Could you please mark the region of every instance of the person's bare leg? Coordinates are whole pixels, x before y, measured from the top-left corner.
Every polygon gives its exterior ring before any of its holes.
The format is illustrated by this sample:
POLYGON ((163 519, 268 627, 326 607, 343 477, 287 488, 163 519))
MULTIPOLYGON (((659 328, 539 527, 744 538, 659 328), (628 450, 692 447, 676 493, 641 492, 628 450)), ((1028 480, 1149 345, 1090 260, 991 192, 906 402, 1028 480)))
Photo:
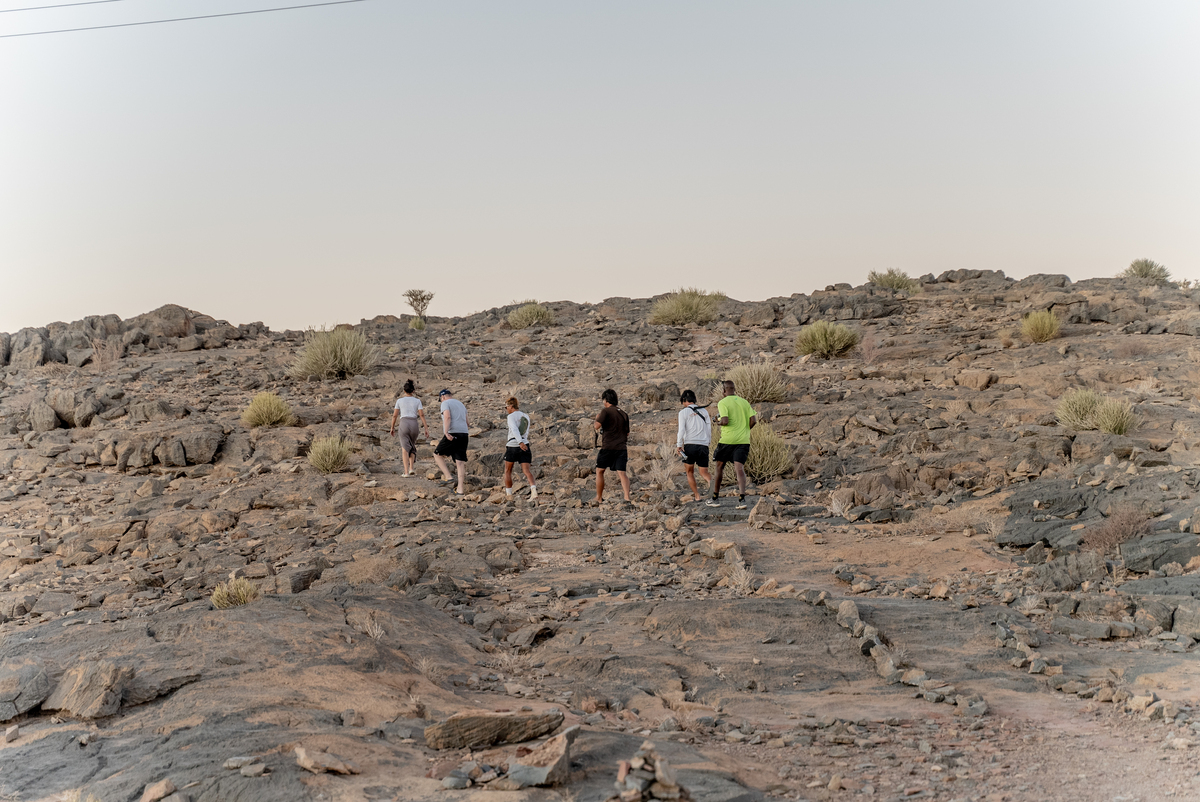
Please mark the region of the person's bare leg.
POLYGON ((711 488, 712 485, 712 477, 710 473, 707 468, 703 467, 699 467, 699 471, 703 479, 708 483, 711 488))
POLYGON ((457 477, 457 492, 461 494, 465 493, 466 462, 460 461, 456 461, 457 477))
POLYGON ((701 497, 699 493, 695 477, 694 466, 690 464, 685 465, 686 471, 686 475, 688 484, 693 494, 695 501, 699 501, 701 497))
POLYGON ((738 486, 739 496, 744 496, 746 492, 747 482, 746 476, 743 463, 735 462, 734 465, 738 486))
POLYGON ((595 501, 598 503, 602 501, 603 494, 605 485, 604 476, 605 469, 597 468, 596 475, 596 496, 595 501))
POLYGON ((411 474, 415 473, 415 453, 405 450, 402 455, 406 474, 411 474))
POLYGON ((522 471, 531 487, 537 486, 536 484, 529 464, 525 463, 521 464, 522 471))
POLYGON ((624 499, 627 502, 631 500, 630 493, 630 482, 626 471, 618 471, 618 476, 622 487, 624 499))
POLYGON ((444 457, 439 454, 435 454, 434 459, 442 473, 444 481, 451 481, 453 477, 444 457))
POLYGON ((712 484, 711 496, 716 497, 719 495, 723 477, 724 462, 717 462, 716 464, 715 473, 712 484))
POLYGON ((512 486, 512 478, 513 462, 505 462, 504 479, 504 485, 507 490, 511 490, 512 486))

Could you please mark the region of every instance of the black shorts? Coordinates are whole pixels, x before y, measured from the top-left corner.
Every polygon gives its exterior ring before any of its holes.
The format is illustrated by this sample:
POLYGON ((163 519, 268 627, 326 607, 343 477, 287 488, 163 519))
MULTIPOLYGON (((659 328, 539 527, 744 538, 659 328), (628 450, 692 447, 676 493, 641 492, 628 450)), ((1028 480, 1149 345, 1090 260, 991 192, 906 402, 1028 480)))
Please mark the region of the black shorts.
POLYGON ((713 455, 713 460, 718 463, 731 462, 745 464, 748 458, 750 448, 750 444, 718 444, 713 455))
POLYGON ((600 449, 598 453, 596 464, 596 468, 607 470, 611 469, 619 472, 625 472, 627 469, 628 453, 625 449, 616 450, 606 449, 600 449))
POLYGON ((504 458, 505 463, 527 464, 531 464, 532 458, 532 452, 531 448, 523 450, 519 446, 515 447, 506 447, 504 458))
POLYGON ((445 437, 441 439, 435 449, 435 454, 447 457, 452 457, 455 462, 466 462, 469 438, 467 434, 463 433, 453 433, 453 440, 450 440, 445 437))
POLYGON ((683 464, 694 465, 705 468, 709 467, 709 446, 696 444, 685 444, 683 447, 683 464))

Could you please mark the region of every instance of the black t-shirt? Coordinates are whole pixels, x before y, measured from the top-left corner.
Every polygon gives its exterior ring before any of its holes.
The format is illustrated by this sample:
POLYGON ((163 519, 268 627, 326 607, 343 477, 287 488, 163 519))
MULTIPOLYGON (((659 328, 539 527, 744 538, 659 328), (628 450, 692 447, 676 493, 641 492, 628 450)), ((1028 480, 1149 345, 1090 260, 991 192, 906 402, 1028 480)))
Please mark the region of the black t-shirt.
POLYGON ((625 412, 614 406, 604 408, 596 417, 596 421, 600 423, 602 436, 601 447, 606 450, 626 450, 629 430, 629 419, 625 412))

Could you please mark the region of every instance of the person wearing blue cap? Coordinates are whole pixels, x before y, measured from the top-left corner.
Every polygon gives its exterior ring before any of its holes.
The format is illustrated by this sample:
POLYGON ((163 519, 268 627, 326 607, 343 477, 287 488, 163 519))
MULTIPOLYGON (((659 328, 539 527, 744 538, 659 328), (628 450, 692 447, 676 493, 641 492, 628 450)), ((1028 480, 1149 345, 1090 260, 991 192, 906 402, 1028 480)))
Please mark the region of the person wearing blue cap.
POLYGON ((456 464, 457 482, 456 495, 465 494, 465 479, 468 443, 468 417, 465 405, 453 397, 452 390, 442 389, 439 393, 439 397, 443 426, 443 436, 434 451, 434 457, 443 475, 443 481, 447 483, 455 481, 446 461, 447 456, 452 458, 456 464))

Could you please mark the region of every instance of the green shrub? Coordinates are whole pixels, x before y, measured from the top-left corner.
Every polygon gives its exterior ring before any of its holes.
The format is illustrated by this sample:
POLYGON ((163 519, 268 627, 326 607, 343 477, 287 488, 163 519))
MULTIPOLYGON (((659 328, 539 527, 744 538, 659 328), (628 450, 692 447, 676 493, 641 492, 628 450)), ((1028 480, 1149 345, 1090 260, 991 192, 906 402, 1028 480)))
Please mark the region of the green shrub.
POLYGON ((791 448, 769 425, 760 423, 750 431, 750 450, 745 467, 746 472, 756 483, 761 484, 783 475, 792 469, 795 463, 791 448))
POLYGON ((308 454, 309 463, 320 472, 326 474, 338 472, 346 467, 351 451, 350 442, 343 437, 338 436, 334 437, 319 438, 313 441, 308 454))
POLYGON ((860 338, 859 333, 842 324, 819 320, 801 329, 796 339, 795 348, 798 355, 812 355, 825 359, 843 356, 851 351, 858 345, 860 338))
POLYGON ((256 395, 241 415, 241 419, 244 424, 251 428, 266 426, 291 426, 297 421, 289 405, 274 392, 264 392, 256 395))
POLYGON ((786 385, 780 372, 769 364, 762 362, 743 362, 736 365, 728 374, 728 379, 734 382, 737 393, 751 403, 770 402, 782 402, 786 396, 786 385))
POLYGON ((722 292, 709 292, 696 288, 682 288, 657 301, 652 308, 649 323, 659 325, 667 325, 706 324, 716 319, 720 305, 725 301, 726 297, 722 292))
POLYGON ((1090 430, 1096 428, 1093 419, 1096 411, 1103 399, 1099 394, 1092 390, 1085 388, 1078 388, 1064 393, 1059 402, 1056 412, 1059 423, 1066 427, 1080 431, 1090 430))
POLYGON ((424 331, 426 328, 426 321, 421 317, 415 317, 409 320, 408 328, 413 330, 420 331, 424 331))
POLYGON ((332 330, 310 330, 306 333, 305 342, 289 369, 289 375, 298 379, 334 379, 367 373, 379 364, 380 356, 378 349, 369 343, 365 335, 350 328, 336 328, 332 330))
POLYGON ((890 267, 886 272, 870 271, 868 275, 868 281, 878 287, 911 293, 919 289, 920 285, 915 279, 910 278, 906 272, 890 267))
POLYGON ((554 316, 552 311, 535 300, 526 300, 518 309, 511 311, 507 318, 510 327, 515 330, 519 330, 534 326, 549 326, 554 324, 554 316))
POLYGON ((1143 258, 1134 260, 1120 275, 1121 277, 1143 279, 1150 280, 1157 284, 1164 285, 1170 283, 1170 271, 1164 266, 1152 260, 1143 258))
POLYGON ((214 608, 225 609, 246 604, 261 597, 259 589, 251 580, 242 577, 231 579, 228 583, 219 583, 214 589, 211 596, 211 602, 214 608))
POLYGON ((1117 435, 1124 435, 1136 428, 1140 423, 1140 417, 1134 412, 1130 402, 1113 399, 1106 399, 1096 409, 1093 416, 1094 428, 1107 433, 1117 435))
POLYGON ((1041 310, 1029 314, 1022 319, 1021 330, 1022 334, 1033 343, 1042 343, 1047 342, 1058 337, 1061 329, 1061 322, 1057 315, 1048 310, 1041 310))

